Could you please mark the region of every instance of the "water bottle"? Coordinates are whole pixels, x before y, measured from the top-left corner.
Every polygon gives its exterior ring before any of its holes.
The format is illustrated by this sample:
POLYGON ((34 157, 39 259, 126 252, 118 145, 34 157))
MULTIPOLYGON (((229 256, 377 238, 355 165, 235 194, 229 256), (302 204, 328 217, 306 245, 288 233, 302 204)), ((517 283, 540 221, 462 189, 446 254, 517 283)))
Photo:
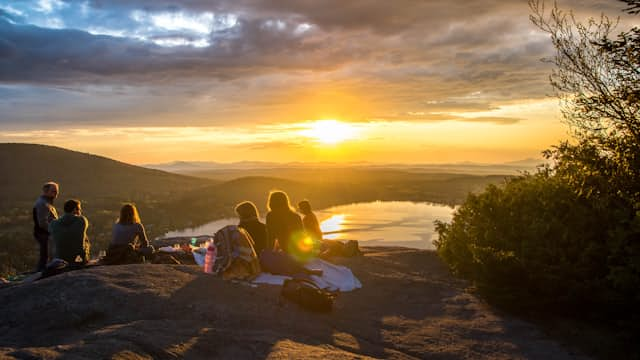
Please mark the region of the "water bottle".
POLYGON ((213 266, 215 262, 216 256, 216 248, 212 240, 208 245, 204 263, 204 272, 207 273, 212 273, 213 271, 213 266))

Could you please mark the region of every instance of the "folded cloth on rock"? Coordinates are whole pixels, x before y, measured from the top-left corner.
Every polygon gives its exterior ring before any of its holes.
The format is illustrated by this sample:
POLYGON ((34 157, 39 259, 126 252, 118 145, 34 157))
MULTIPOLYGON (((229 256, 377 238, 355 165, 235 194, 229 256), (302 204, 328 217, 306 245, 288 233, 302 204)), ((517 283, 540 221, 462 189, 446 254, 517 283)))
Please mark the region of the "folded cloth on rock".
POLYGON ((350 269, 344 266, 341 266, 330 263, 321 259, 313 259, 304 266, 310 269, 317 269, 322 270, 322 276, 318 276, 312 275, 311 277, 315 284, 319 286, 320 288, 332 291, 338 290, 342 292, 351 291, 362 287, 361 282, 355 277, 350 269))
POLYGON ((276 275, 268 273, 264 273, 259 274, 253 281, 253 283, 264 284, 279 285, 283 285, 285 280, 290 279, 293 277, 281 275, 276 275))
MULTIPOLYGON (((320 259, 313 259, 304 266, 309 269, 322 270, 323 276, 311 276, 312 281, 321 288, 333 291, 338 290, 342 292, 348 292, 362 287, 361 283, 353 274, 349 268, 342 266, 336 265, 320 259)), ((263 284, 282 285, 286 279, 291 279, 290 276, 275 275, 267 273, 262 273, 252 281, 254 283, 263 284)))

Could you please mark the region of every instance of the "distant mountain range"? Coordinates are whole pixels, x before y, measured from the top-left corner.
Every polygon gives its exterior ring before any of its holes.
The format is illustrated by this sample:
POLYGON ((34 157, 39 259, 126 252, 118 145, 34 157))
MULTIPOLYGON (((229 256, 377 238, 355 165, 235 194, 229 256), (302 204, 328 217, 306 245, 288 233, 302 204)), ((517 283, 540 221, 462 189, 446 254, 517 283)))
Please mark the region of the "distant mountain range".
POLYGON ((149 164, 141 165, 147 168, 182 174, 195 174, 216 171, 241 170, 263 170, 284 168, 289 169, 333 168, 370 169, 390 169, 453 173, 480 174, 516 174, 522 171, 532 171, 547 160, 531 158, 499 164, 492 164, 468 162, 441 164, 384 164, 365 162, 339 163, 327 162, 315 162, 311 163, 293 162, 286 163, 251 161, 245 161, 229 163, 206 161, 176 161, 164 163, 149 164))

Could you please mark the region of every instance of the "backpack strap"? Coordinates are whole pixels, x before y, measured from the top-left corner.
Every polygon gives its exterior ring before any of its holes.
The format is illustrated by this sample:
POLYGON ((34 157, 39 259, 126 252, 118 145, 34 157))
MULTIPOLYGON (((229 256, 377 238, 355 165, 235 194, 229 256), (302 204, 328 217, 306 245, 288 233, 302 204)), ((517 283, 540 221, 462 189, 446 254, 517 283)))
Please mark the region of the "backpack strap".
POLYGON ((310 286, 319 291, 325 293, 333 298, 337 297, 338 293, 339 295, 339 290, 335 291, 331 291, 326 289, 320 288, 316 283, 309 279, 300 277, 295 277, 290 280, 284 280, 287 281, 294 281, 310 285, 310 286))

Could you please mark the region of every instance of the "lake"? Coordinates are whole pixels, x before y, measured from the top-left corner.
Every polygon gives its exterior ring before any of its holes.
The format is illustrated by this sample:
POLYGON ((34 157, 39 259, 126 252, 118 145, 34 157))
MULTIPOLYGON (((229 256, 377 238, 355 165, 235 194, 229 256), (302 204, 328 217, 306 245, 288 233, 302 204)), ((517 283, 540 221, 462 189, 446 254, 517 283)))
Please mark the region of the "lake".
MULTIPOLYGON (((401 246, 422 249, 434 249, 433 241, 438 237, 434 230, 434 221, 438 220, 450 222, 454 208, 444 205, 403 201, 378 201, 337 206, 326 209, 314 211, 320 222, 325 239, 336 240, 358 240, 362 246, 401 246)), ((216 220, 195 228, 169 232, 164 237, 208 235, 214 234, 219 229, 230 224, 237 224, 237 218, 216 220)))

